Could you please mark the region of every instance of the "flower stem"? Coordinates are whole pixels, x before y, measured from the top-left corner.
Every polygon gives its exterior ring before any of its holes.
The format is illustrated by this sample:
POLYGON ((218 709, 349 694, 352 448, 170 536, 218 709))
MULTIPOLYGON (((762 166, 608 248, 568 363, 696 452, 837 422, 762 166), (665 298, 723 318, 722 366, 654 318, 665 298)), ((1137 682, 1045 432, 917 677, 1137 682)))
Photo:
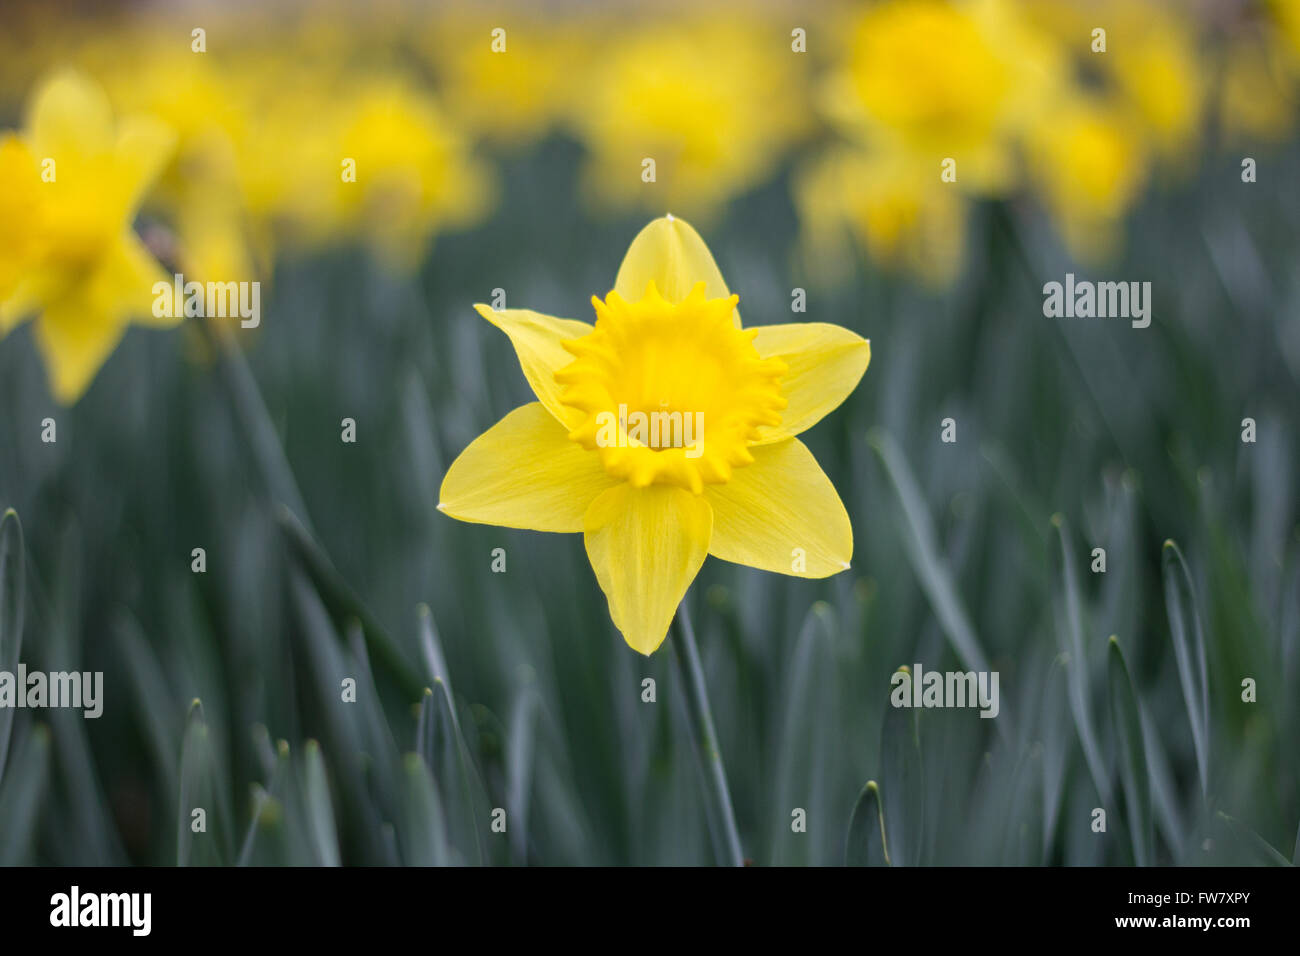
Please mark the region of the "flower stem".
POLYGON ((692 740, 703 778, 707 798, 712 802, 710 820, 721 862, 734 866, 744 866, 744 859, 724 767, 717 739, 699 654, 685 601, 679 607, 671 629, 671 655, 681 682, 687 690, 686 701, 693 732, 692 740))

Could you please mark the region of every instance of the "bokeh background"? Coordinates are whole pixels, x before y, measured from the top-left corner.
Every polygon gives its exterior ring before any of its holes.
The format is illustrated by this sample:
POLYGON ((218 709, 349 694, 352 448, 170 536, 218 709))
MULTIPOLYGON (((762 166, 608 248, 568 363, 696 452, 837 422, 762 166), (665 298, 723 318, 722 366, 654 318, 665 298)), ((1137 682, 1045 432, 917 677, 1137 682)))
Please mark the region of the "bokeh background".
MULTIPOLYGON (((0 506, 16 510, 0 527, 0 666, 104 671, 104 713, 14 711, 0 734, 0 863, 706 864, 717 856, 669 649, 643 659, 617 635, 577 538, 458 524, 434 510, 444 469, 467 443, 530 395, 508 341, 471 310, 501 288, 512 306, 590 320, 589 296, 608 292, 624 249, 648 219, 671 211, 702 231, 751 324, 805 320, 840 323, 873 340, 873 364, 847 403, 804 437, 845 500, 857 537, 853 569, 823 582, 782 578, 709 560, 689 597, 745 856, 758 865, 886 862, 898 864, 1290 863, 1300 846, 1300 532, 1300 310, 1295 213, 1300 207, 1300 3, 898 1, 863 4, 6 3, 0 16, 0 125, 22 136, 34 91, 64 70, 105 91, 117 117, 149 115, 172 129, 176 145, 133 225, 162 268, 194 278, 262 282, 261 328, 188 320, 175 329, 132 328, 76 402, 57 402, 29 321, 0 339, 0 506), (1000 672, 1001 715, 889 707, 890 674, 915 663, 941 671, 986 666, 1000 672), (1066 276, 1153 283, 1153 324, 1044 318, 1041 287, 1066 276), (341 158, 358 159, 358 183, 340 181, 341 158), (207 833, 190 832, 192 807, 207 809, 207 833), (357 703, 339 701, 345 677, 358 680, 357 703), (793 289, 806 290, 807 313, 791 315, 793 289), (507 833, 491 832, 492 809, 506 809, 507 833), (940 181, 945 157, 957 159, 957 182, 940 181), (357 442, 340 441, 342 419, 356 420, 357 442)), ((6 256, 24 237, 13 219, 0 222, 6 256)))

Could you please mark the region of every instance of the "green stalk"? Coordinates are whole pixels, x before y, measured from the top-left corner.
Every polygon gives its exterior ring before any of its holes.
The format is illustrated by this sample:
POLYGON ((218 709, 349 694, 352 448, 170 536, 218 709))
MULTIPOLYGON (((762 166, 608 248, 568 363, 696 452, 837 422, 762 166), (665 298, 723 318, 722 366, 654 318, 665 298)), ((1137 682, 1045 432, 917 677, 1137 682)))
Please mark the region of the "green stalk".
POLYGON ((254 463, 273 501, 284 504, 296 515, 309 533, 312 529, 305 505, 259 389, 245 358, 228 329, 219 327, 203 318, 197 324, 208 343, 218 355, 218 367, 227 385, 235 413, 247 439, 254 463))
POLYGON ((732 866, 744 866, 744 859, 724 767, 714 725, 699 654, 685 601, 680 606, 672 625, 670 637, 671 655, 680 681, 687 691, 686 703, 693 730, 692 742, 704 780, 706 797, 712 804, 711 824, 715 829, 715 839, 722 862, 732 866))

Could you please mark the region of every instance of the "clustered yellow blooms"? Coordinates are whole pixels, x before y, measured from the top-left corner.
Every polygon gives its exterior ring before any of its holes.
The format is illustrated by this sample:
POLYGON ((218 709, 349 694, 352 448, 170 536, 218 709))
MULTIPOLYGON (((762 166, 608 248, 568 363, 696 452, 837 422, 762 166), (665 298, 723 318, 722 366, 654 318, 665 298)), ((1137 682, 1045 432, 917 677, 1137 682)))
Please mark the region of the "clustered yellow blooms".
MULTIPOLYGON (((883 0, 857 7, 825 79, 818 88, 817 105, 839 142, 802 165, 795 183, 811 263, 831 270, 845 259, 841 236, 850 234, 874 257, 942 285, 960 269, 966 199, 1036 192, 1072 253, 1096 262, 1116 251, 1122 220, 1152 176, 1184 173, 1209 120, 1212 70, 1201 49, 1202 31, 1192 10, 1157 0, 883 0)), ((1276 28, 1252 29, 1228 43, 1219 115, 1223 129, 1272 139, 1295 120, 1295 50, 1282 71, 1281 39, 1297 5, 1291 0, 1275 0, 1276 28)))
POLYGON ((584 82, 571 107, 569 121, 589 150, 586 174, 590 201, 597 206, 646 209, 689 208, 697 218, 714 216, 722 203, 770 178, 787 148, 811 126, 812 114, 803 95, 805 59, 791 51, 789 37, 766 21, 753 22, 725 8, 708 16, 696 14, 629 29, 626 24, 611 24, 586 66, 584 82))
POLYGON ((441 488, 439 509, 459 520, 550 532, 581 533, 614 622, 632 648, 647 656, 662 644, 677 608, 707 556, 779 573, 820 579, 850 567, 853 530, 836 490, 797 436, 840 405, 856 386, 870 361, 870 342, 839 326, 817 322, 743 328, 737 305, 705 243, 688 223, 668 216, 651 222, 634 240, 606 297, 593 299, 595 325, 526 310, 475 308, 510 337, 537 401, 514 410, 468 446, 450 467, 441 488), (636 415, 644 421, 657 415, 702 423, 698 429, 674 431, 673 441, 637 430, 636 415))
POLYGON ((489 158, 557 134, 579 140, 585 150, 574 180, 591 215, 674 208, 709 223, 734 199, 779 177, 787 167, 808 265, 827 278, 857 266, 856 250, 942 287, 962 269, 970 203, 981 199, 1032 195, 1049 214, 1069 250, 1089 261, 1115 252, 1125 216, 1152 181, 1187 174, 1208 129, 1232 144, 1278 141, 1293 129, 1300 88, 1300 0, 1271 0, 1206 14, 1160 0, 872 0, 825 8, 730 2, 709 6, 666 0, 653 9, 493 4, 331 3, 124 9, 69 22, 48 5, 19 4, 0 31, 0 117, 27 113, 26 129, 1 134, 0 335, 31 316, 56 396, 75 401, 130 319, 154 321, 135 282, 159 270, 132 233, 137 214, 163 224, 165 264, 200 282, 269 280, 278 257, 360 240, 381 264, 401 275, 424 262, 440 233, 471 226, 492 211, 497 190, 489 158), (38 177, 47 149, 37 118, 58 109, 79 114, 82 128, 54 144, 65 152, 54 183, 38 177), (146 144, 118 140, 147 125, 155 130, 146 144), (52 64, 71 64, 77 72, 50 76, 52 64))

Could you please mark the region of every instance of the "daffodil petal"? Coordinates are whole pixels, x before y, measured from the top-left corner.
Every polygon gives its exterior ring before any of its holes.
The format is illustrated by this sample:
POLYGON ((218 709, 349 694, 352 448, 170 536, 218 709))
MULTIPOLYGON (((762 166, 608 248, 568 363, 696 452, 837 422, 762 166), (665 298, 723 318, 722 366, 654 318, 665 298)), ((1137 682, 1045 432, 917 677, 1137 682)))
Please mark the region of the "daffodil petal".
POLYGON ((592 331, 592 326, 580 321, 549 316, 528 310, 516 309, 495 310, 479 303, 475 308, 481 316, 507 334, 513 345, 526 378, 537 397, 549 412, 568 429, 576 428, 584 419, 583 413, 560 402, 561 387, 555 380, 553 373, 574 361, 574 356, 564 349, 560 343, 587 335, 592 331))
POLYGON ((28 121, 33 149, 39 157, 51 157, 58 161, 62 155, 78 156, 110 149, 113 144, 113 117, 109 100, 103 90, 82 74, 71 70, 64 70, 54 75, 41 86, 34 95, 28 121))
POLYGON ((120 173, 117 188, 123 189, 127 210, 137 209, 147 190, 158 177, 172 156, 176 141, 175 133, 165 124, 147 117, 132 117, 119 122, 113 157, 120 173))
POLYGON ((757 327, 754 344, 762 358, 779 358, 790 367, 781 384, 782 395, 788 402, 779 425, 760 427, 757 445, 777 442, 803 432, 841 404, 857 385, 869 364, 871 356, 870 342, 850 330, 829 323, 792 323, 757 327))
POLYGON ((583 532, 585 514, 594 499, 617 482, 604 471, 599 455, 569 440, 564 429, 540 403, 530 403, 514 410, 468 446, 452 464, 442 484, 438 509, 462 521, 549 532, 583 532))
POLYGON ((724 560, 782 574, 811 578, 823 578, 849 568, 853 547, 852 527, 836 490, 806 446, 795 438, 778 443, 752 448, 754 463, 736 470, 728 483, 706 487, 705 496, 713 507, 714 521, 709 553, 724 560))
POLYGON ((44 310, 33 326, 34 339, 46 367, 52 395, 62 405, 72 405, 79 399, 120 340, 125 329, 125 322, 116 316, 98 311, 80 295, 69 295, 44 310))
POLYGON ((663 643, 673 617, 707 555, 713 519, 709 503, 684 489, 663 484, 637 489, 626 482, 604 492, 592 502, 585 516, 585 542, 587 553, 601 587, 607 598, 612 619, 631 648, 647 656, 663 643))
MULTIPOLYGON (((727 298, 731 294, 709 249, 696 230, 683 220, 668 216, 651 221, 634 239, 625 256, 617 274, 614 290, 628 302, 637 302, 644 296, 649 282, 653 281, 661 295, 670 302, 677 303, 685 299, 697 282, 704 282, 707 298, 727 298)), ((732 314, 738 327, 741 323, 739 309, 732 314)))
POLYGON ((182 319, 170 314, 170 310, 160 316, 154 314, 153 304, 156 298, 153 290, 156 283, 163 282, 170 285, 172 281, 140 240, 132 232, 116 243, 93 278, 92 297, 104 311, 122 315, 143 325, 166 327, 177 325, 182 319))

